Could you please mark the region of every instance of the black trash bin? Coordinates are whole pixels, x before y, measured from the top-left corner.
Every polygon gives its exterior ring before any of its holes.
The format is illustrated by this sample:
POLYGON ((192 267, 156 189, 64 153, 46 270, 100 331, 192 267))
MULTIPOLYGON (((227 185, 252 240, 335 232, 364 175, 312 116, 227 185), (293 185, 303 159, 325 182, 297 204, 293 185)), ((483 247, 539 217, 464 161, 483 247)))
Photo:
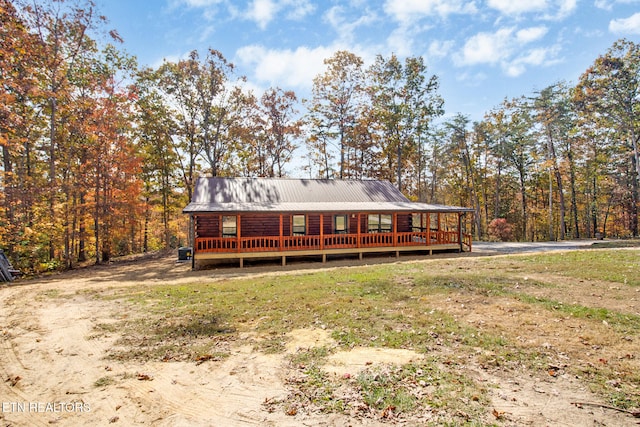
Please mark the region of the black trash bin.
POLYGON ((178 250, 178 260, 181 261, 187 261, 191 259, 192 255, 192 248, 188 247, 180 247, 178 250))

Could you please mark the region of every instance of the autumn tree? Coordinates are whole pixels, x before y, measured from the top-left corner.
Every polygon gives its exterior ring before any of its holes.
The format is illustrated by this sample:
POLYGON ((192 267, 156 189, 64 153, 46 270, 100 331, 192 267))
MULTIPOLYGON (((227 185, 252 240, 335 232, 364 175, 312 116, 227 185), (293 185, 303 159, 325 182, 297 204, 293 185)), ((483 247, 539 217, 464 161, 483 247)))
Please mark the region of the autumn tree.
POLYGON ((312 137, 307 140, 311 150, 318 150, 325 153, 319 157, 325 163, 324 170, 329 171, 327 163, 330 155, 325 151, 330 150, 332 146, 336 148, 338 153, 338 178, 342 179, 347 177, 348 162, 346 157, 350 150, 356 146, 357 137, 355 132, 358 128, 357 123, 364 101, 364 80, 363 61, 359 56, 347 51, 338 51, 332 57, 325 59, 326 71, 313 79, 312 98, 308 104, 308 114, 307 121, 310 125, 310 132, 312 137))
POLYGON ((171 218, 180 211, 179 206, 180 202, 187 202, 176 189, 180 187, 180 178, 177 173, 180 169, 180 156, 175 147, 172 136, 175 125, 174 118, 156 85, 152 70, 144 69, 139 72, 136 81, 135 121, 138 126, 134 130, 138 148, 142 161, 142 179, 144 183, 144 195, 145 199, 143 235, 143 251, 146 252, 159 245, 153 244, 152 219, 156 208, 159 204, 162 229, 159 246, 167 248, 171 246, 172 231, 170 227, 171 218))
POLYGON ((597 58, 594 63, 581 77, 577 89, 579 98, 584 106, 593 113, 591 117, 598 121, 598 127, 615 130, 615 134, 611 134, 619 145, 621 154, 626 157, 629 165, 626 169, 623 185, 628 185, 629 191, 628 211, 630 215, 629 230, 634 236, 638 236, 638 214, 640 175, 640 153, 639 149, 640 127, 640 46, 632 42, 623 39, 618 41, 603 55, 597 58))
POLYGON ((425 141, 425 147, 423 150, 423 160, 425 172, 425 192, 424 197, 419 193, 420 199, 430 203, 441 204, 445 204, 444 197, 446 193, 444 189, 445 176, 449 159, 445 157, 445 151, 444 144, 447 137, 447 133, 444 125, 433 126, 427 134, 425 141))
MULTIPOLYGON (((41 95, 36 101, 48 119, 48 190, 49 218, 52 222, 56 216, 56 196, 58 184, 57 165, 56 157, 60 149, 60 108, 65 106, 73 89, 69 81, 69 77, 78 65, 78 59, 82 52, 95 49, 95 41, 88 36, 90 31, 96 29, 103 18, 96 15, 94 4, 90 1, 61 0, 54 2, 37 1, 26 4, 22 7, 27 24, 38 41, 39 79, 41 95)), ((60 239, 60 227, 53 221, 50 228, 49 259, 55 258, 56 239, 60 239)))
POLYGON ((445 149, 448 153, 444 161, 448 166, 449 172, 459 181, 453 186, 452 190, 459 192, 461 196, 457 204, 464 205, 470 204, 475 209, 475 228, 479 238, 481 231, 481 219, 480 180, 479 162, 482 153, 475 147, 476 134, 469 129, 470 125, 470 120, 465 116, 459 113, 449 120, 444 123, 447 130, 447 140, 445 149))
POLYGON ((261 98, 261 109, 262 117, 261 136, 264 143, 266 157, 270 168, 268 177, 283 177, 285 173, 284 166, 291 161, 292 154, 296 147, 295 140, 301 135, 301 121, 296 118, 297 111, 294 107, 298 99, 293 91, 284 91, 279 88, 271 88, 265 92, 261 98))
POLYGON ((415 171, 415 156, 420 137, 427 131, 431 121, 443 113, 443 101, 437 92, 439 85, 437 76, 426 76, 427 69, 421 57, 408 57, 404 64, 394 55, 387 59, 378 54, 374 63, 368 70, 368 91, 376 120, 383 135, 378 141, 382 144, 381 151, 386 163, 381 178, 392 181, 393 171, 395 171, 395 180, 399 190, 403 190, 402 180, 404 173, 415 171))
POLYGON ((10 255, 25 249, 17 246, 32 225, 34 197, 37 187, 35 181, 39 178, 33 166, 35 148, 33 141, 37 134, 38 110, 34 105, 33 99, 38 95, 37 81, 36 54, 39 47, 35 38, 11 1, 0 0, 0 77, 0 150, 2 173, 0 177, 0 205, 2 209, 0 216, 0 242, 4 242, 10 255))
MULTIPOLYGON (((559 238, 564 241, 567 228, 565 194, 565 174, 561 169, 562 163, 572 162, 571 145, 572 141, 571 136, 574 126, 573 114, 570 109, 570 99, 568 91, 564 85, 558 83, 542 90, 536 97, 531 100, 533 112, 533 120, 538 124, 540 140, 544 145, 540 150, 545 152, 546 166, 549 172, 549 240, 555 240, 554 223, 554 193, 552 184, 555 180, 558 195, 559 215, 559 238)), ((575 165, 569 164, 569 169, 574 171, 573 177, 570 181, 573 217, 577 218, 575 187, 575 165)))
POLYGON ((519 239, 532 239, 532 235, 529 235, 529 181, 532 172, 531 167, 534 162, 533 152, 535 139, 533 133, 533 126, 530 111, 524 98, 518 98, 511 100, 506 100, 486 117, 488 135, 492 140, 491 147, 491 155, 494 160, 496 191, 494 218, 507 217, 503 212, 512 214, 512 218, 509 222, 517 224, 516 234, 519 239), (512 183, 518 188, 519 198, 519 215, 515 216, 513 199, 509 197, 504 197, 505 191, 512 183))
POLYGON ((178 144, 178 148, 187 158, 183 161, 182 174, 185 187, 190 198, 199 166, 198 160, 201 156, 206 161, 211 175, 217 176, 223 173, 232 150, 231 142, 233 138, 230 134, 238 118, 239 104, 242 100, 238 98, 239 93, 231 84, 230 79, 234 66, 226 60, 220 52, 209 48, 206 56, 201 60, 198 51, 192 51, 187 59, 176 62, 165 62, 157 71, 158 86, 167 100, 167 105, 174 110, 174 116, 178 127, 174 136, 178 144))

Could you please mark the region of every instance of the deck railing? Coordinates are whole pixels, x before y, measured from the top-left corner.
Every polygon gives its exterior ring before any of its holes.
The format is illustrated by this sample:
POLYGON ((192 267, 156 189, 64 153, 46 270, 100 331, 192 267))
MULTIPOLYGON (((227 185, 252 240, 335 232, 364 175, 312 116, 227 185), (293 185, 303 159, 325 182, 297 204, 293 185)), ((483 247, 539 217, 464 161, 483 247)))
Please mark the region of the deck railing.
MULTIPOLYGON (((426 232, 371 233, 365 234, 335 234, 320 236, 316 235, 310 236, 281 236, 243 237, 239 239, 234 237, 201 237, 195 239, 195 253, 242 253, 295 251, 310 250, 373 248, 386 248, 459 244, 458 231, 431 231, 426 232)), ((471 235, 464 233, 462 237, 462 245, 464 250, 471 251, 471 235)))

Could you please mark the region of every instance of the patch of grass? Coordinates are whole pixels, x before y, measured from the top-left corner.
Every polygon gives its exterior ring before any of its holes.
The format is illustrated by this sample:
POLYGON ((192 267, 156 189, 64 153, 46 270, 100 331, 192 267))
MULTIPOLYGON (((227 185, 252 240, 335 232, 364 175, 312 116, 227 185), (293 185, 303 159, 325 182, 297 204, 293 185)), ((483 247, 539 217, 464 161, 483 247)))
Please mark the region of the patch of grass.
POLYGON ((186 315, 176 317, 169 315, 158 317, 149 316, 142 318, 120 322, 118 326, 123 334, 110 353, 109 358, 120 360, 160 360, 164 361, 177 360, 197 360, 204 355, 213 355, 218 360, 226 356, 227 352, 217 348, 221 342, 224 349, 225 338, 232 335, 234 331, 224 324, 220 324, 216 318, 206 313, 186 315))
POLYGON ((630 369, 624 372, 617 372, 605 364, 601 366, 597 367, 593 365, 582 366, 575 370, 576 375, 587 380, 589 385, 590 390, 594 393, 605 397, 608 404, 626 410, 637 410, 640 400, 640 394, 637 388, 637 384, 640 384, 640 375, 636 369, 630 369))
POLYGON ((636 250, 584 250, 582 251, 572 251, 555 253, 531 255, 519 257, 524 266, 524 271, 551 273, 563 276, 578 278, 588 280, 599 280, 623 284, 631 286, 640 286, 640 258, 636 250))
POLYGON ((313 347, 308 349, 304 351, 300 351, 290 356, 290 363, 296 366, 323 365, 326 359, 331 353, 330 349, 325 346, 319 347, 313 347))
POLYGON ((64 293, 61 289, 48 289, 37 294, 36 299, 40 301, 47 299, 65 299, 72 298, 73 294, 68 293, 64 293))
POLYGON ((623 334, 636 334, 640 327, 640 316, 632 314, 625 314, 616 312, 600 307, 588 307, 577 304, 568 304, 555 300, 523 294, 514 294, 517 299, 526 303, 539 305, 550 311, 560 312, 571 316, 575 318, 593 320, 599 322, 605 322, 617 332, 623 334))
MULTIPOLYGON (((126 318, 98 332, 120 331, 123 336, 111 356, 119 359, 196 360, 200 357, 224 358, 228 353, 228 346, 242 332, 251 331, 262 337, 256 345, 263 352, 282 353, 285 349, 287 331, 300 328, 321 328, 329 330, 340 348, 365 347, 405 348, 424 353, 447 347, 464 359, 477 361, 488 368, 526 368, 533 372, 545 372, 553 352, 521 345, 517 339, 518 331, 486 327, 479 323, 469 323, 447 304, 463 299, 490 306, 497 300, 541 307, 548 312, 583 320, 586 328, 593 322, 607 322, 614 332, 636 339, 640 325, 640 316, 620 313, 598 307, 587 307, 529 295, 517 286, 527 274, 540 273, 640 286, 640 259, 637 251, 600 250, 499 257, 391 264, 226 280, 203 284, 141 286, 127 289, 111 289, 97 297, 113 300, 124 300, 142 315, 126 318)), ((380 411, 392 406, 401 411, 415 411, 426 405, 433 411, 442 411, 455 419, 452 425, 470 424, 480 418, 484 392, 452 367, 443 368, 434 363, 419 366, 413 365, 380 371, 369 370, 358 379, 337 380, 326 375, 321 368, 330 349, 322 348, 297 354, 290 360, 299 374, 290 384, 297 399, 312 403, 326 412, 355 410, 344 396, 344 390, 357 390, 365 406, 380 411), (414 386, 422 384, 437 384, 436 389, 414 386), (426 388, 428 396, 414 394, 426 388), (455 418, 457 412, 470 415, 455 418)), ((622 402, 620 390, 629 391, 631 401, 635 395, 630 382, 598 365, 582 377, 610 402, 622 402), (612 387, 607 381, 621 381, 612 387)), ((526 288, 562 287, 562 283, 544 284, 528 279, 526 288)), ((506 311, 495 314, 498 321, 511 322, 514 315, 506 311)), ((444 416, 440 420, 443 426, 450 422, 444 416)), ((585 367, 577 364, 574 372, 585 367)))
POLYGON ((455 369, 444 369, 440 367, 436 359, 431 358, 421 363, 414 363, 401 366, 380 366, 372 367, 361 372, 356 378, 357 384, 361 391, 364 402, 370 407, 380 411, 392 409, 395 413, 429 412, 438 419, 438 414, 443 412, 449 415, 441 420, 443 421, 454 413, 454 419, 457 424, 474 419, 479 420, 486 412, 485 406, 489 403, 486 389, 460 373, 455 369))
POLYGON ((114 377, 106 376, 100 378, 94 382, 94 387, 98 388, 102 388, 110 385, 115 383, 114 377))
POLYGON ((640 239, 626 239, 622 240, 600 241, 592 243, 591 248, 608 249, 621 248, 640 247, 640 239))

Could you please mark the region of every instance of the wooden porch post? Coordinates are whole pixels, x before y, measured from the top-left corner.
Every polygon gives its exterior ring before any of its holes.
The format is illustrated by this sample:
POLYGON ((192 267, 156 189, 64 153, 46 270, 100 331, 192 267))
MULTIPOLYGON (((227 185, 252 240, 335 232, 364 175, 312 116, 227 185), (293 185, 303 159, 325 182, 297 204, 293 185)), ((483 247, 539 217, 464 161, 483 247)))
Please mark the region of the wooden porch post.
POLYGON ((324 254, 324 217, 323 213, 320 213, 320 231, 320 250, 323 251, 322 256, 322 262, 326 264, 327 256, 325 252, 324 254))
POLYGON ((324 248, 324 238, 323 240, 324 234, 324 216, 321 212, 320 217, 320 249, 323 250, 324 248))
POLYGON ((394 247, 396 247, 396 258, 399 258, 400 254, 399 250, 397 250, 398 244, 397 224, 397 220, 398 216, 397 212, 393 212, 392 227, 394 247))
MULTIPOLYGON (((357 214, 357 248, 361 248, 361 226, 362 228, 361 219, 361 214, 359 211, 357 214)), ((359 251, 359 259, 361 260, 363 259, 363 255, 361 251, 359 251)))
POLYGON ((462 228, 462 215, 464 215, 460 212, 458 212, 458 236, 459 248, 459 252, 462 252, 463 250, 462 228))
POLYGON ((237 221, 237 251, 240 252, 242 251, 241 244, 241 217, 239 213, 236 217, 237 218, 236 223, 237 221))
MULTIPOLYGON (((241 215, 237 213, 236 217, 237 233, 237 247, 238 253, 242 253, 241 231, 241 215)), ((244 262, 243 258, 240 255, 239 264, 240 268, 243 268, 244 262)))
POLYGON ((426 230, 427 234, 426 235, 427 245, 431 245, 431 240, 430 231, 431 227, 430 224, 430 219, 431 213, 427 212, 426 215, 426 230))
POLYGON ((282 212, 279 216, 279 250, 282 251, 283 249, 283 217, 282 212))
POLYGON ((190 216, 189 229, 189 238, 192 249, 191 258, 191 269, 195 271, 195 263, 196 241, 196 228, 195 230, 196 224, 195 219, 195 215, 191 214, 190 216))

